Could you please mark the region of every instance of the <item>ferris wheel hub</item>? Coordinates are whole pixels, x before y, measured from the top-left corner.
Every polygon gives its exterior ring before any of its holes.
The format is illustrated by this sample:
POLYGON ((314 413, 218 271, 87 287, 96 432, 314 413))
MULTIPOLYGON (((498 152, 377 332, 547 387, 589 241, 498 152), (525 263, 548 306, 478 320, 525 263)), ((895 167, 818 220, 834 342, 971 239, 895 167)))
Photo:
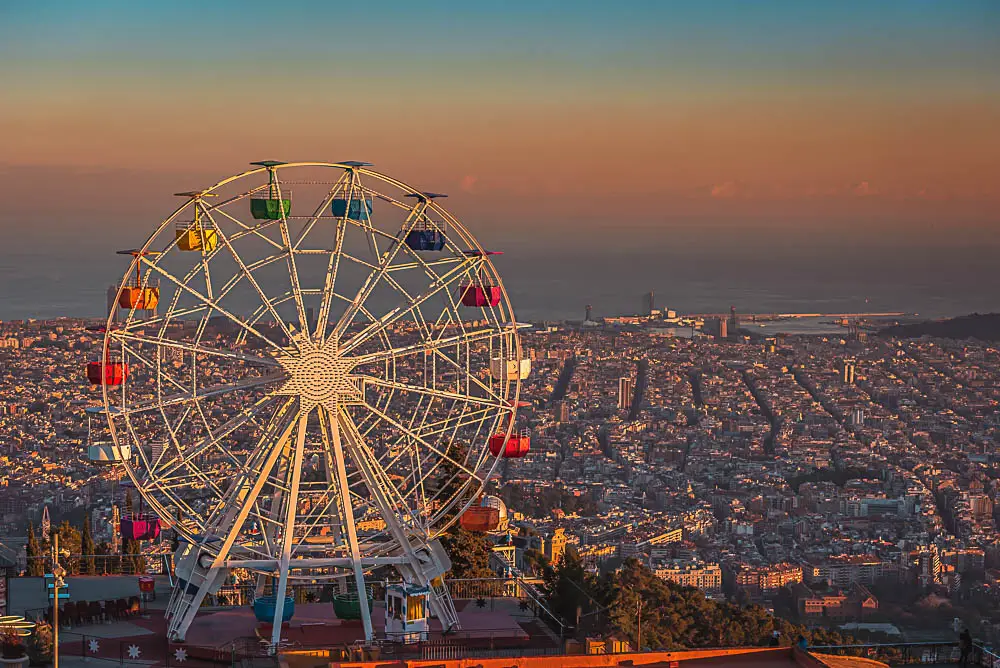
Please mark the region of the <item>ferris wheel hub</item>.
POLYGON ((284 383, 278 390, 276 394, 298 396, 303 410, 317 405, 334 406, 338 404, 362 403, 363 399, 363 383, 362 378, 350 375, 357 363, 356 359, 339 355, 338 344, 335 337, 320 343, 306 337, 302 337, 274 357, 288 375, 284 383))

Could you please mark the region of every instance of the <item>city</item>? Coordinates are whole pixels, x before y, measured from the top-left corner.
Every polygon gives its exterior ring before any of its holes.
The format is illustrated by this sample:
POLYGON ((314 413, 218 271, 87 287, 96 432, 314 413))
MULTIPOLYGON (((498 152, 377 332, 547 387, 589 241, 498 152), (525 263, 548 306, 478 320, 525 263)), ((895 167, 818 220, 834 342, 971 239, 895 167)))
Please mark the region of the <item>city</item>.
POLYGON ((906 665, 1000 668, 1000 186, 1000 4, 993 0, 768 0, 354 3, 167 2, 0 3, 0 233, 0 666, 68 668, 655 668, 714 667, 889 668, 906 665))
MULTIPOLYGON (((505 561, 526 576, 541 575, 539 559, 557 564, 568 549, 573 552, 595 574, 635 557, 664 581, 697 589, 710 599, 762 604, 777 615, 814 626, 871 633, 887 640, 929 641, 949 639, 953 622, 970 627, 983 639, 997 638, 1000 552, 995 523, 996 477, 992 474, 1000 352, 987 343, 970 340, 888 338, 855 325, 826 336, 750 336, 735 311, 725 320, 698 321, 655 309, 624 324, 617 319, 535 324, 521 335, 531 370, 521 389, 521 425, 531 432, 531 450, 524 458, 506 460, 494 484, 510 518, 506 531, 492 533, 495 551, 513 543, 505 561), (684 326, 688 335, 675 337, 673 328, 684 326)), ((42 521, 88 526, 102 572, 130 572, 107 560, 124 549, 116 524, 132 491, 120 468, 88 460, 85 408, 100 404, 100 386, 81 383, 80 361, 100 350, 102 335, 90 320, 60 319, 48 321, 10 321, 2 323, 4 483, 0 490, 5 560, 19 573, 28 573, 28 530, 39 532, 42 521)), ((146 568, 159 573, 172 548, 167 533, 142 545, 146 568)))

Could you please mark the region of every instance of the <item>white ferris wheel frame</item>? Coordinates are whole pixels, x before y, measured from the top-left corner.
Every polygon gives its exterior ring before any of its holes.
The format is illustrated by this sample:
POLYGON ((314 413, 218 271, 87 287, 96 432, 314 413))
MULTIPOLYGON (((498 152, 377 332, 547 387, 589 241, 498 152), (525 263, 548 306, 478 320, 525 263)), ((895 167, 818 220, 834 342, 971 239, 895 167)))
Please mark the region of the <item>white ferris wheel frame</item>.
MULTIPOLYGON (((430 546, 479 496, 503 459, 486 445, 492 436, 513 437, 522 377, 488 373, 495 354, 502 360, 524 358, 511 303, 488 253, 468 231, 429 194, 356 163, 276 163, 243 172, 193 194, 157 227, 134 257, 122 281, 143 273, 172 289, 162 316, 131 308, 119 324, 113 307, 107 322, 103 353, 118 355, 129 371, 119 386, 102 385, 110 433, 117 446, 133 445, 134 456, 124 469, 150 509, 173 526, 196 550, 204 580, 193 597, 199 602, 227 568, 244 568, 278 577, 276 621, 280 615, 289 578, 324 579, 352 573, 360 597, 365 590, 364 573, 377 565, 396 565, 406 579, 442 590, 442 580, 420 564, 437 559, 430 546), (283 206, 282 175, 300 170, 341 170, 311 216, 292 216, 283 206), (188 211, 218 235, 215 247, 188 254, 192 265, 184 276, 169 269, 168 261, 181 255, 172 227, 188 211), (482 307, 486 325, 471 324, 456 288, 472 284, 500 289, 499 303, 482 307), (378 228, 372 211, 353 220, 350 207, 369 198, 404 214, 403 226, 394 233, 378 228), (240 365, 258 372, 203 386, 198 358, 240 365), (279 217, 246 221, 232 210, 264 192, 279 199, 279 217), (444 233, 445 252, 431 254, 411 249, 403 239, 421 224, 444 233), (219 425, 208 419, 205 404, 218 398, 252 396, 264 392, 219 425), (254 272, 285 261, 290 287, 273 296, 254 272), (303 285, 297 266, 308 256, 320 256, 327 264, 322 288, 303 285), (339 294, 337 278, 347 262, 369 273, 353 295, 339 294), (261 302, 252 312, 240 314, 225 299, 237 286, 251 290, 261 302), (214 316, 237 330, 229 345, 213 346, 204 337, 214 316), (303 481, 307 443, 322 457, 323 481, 303 481), (232 450, 225 440, 243 429, 257 430, 258 438, 248 454, 232 450), (247 263, 234 246, 242 237, 270 247, 269 254, 247 263), (216 202, 209 199, 227 186, 263 174, 276 181, 249 187, 216 202), (371 262, 348 252, 344 240, 352 229, 368 241, 371 262), (367 303, 378 288, 393 290, 401 301, 383 313, 367 303), (424 385, 400 378, 399 367, 423 355, 424 385), (212 261, 222 256, 238 268, 226 282, 213 282, 212 261), (196 486, 208 491, 212 507, 195 505, 175 491, 196 486), (136 372, 144 373, 155 391, 138 400, 129 390, 136 372), (411 294, 397 277, 407 271, 425 277, 427 288, 411 294), (408 423, 394 411, 398 397, 417 398, 417 409, 408 423), (358 515, 381 518, 386 527, 358 537, 358 515), (190 358, 190 379, 173 376, 166 357, 190 358), (212 456, 232 474, 228 479, 201 469, 200 461, 212 456), (418 340, 393 344, 394 326, 415 328, 418 340), (369 441, 387 431, 396 435, 396 453, 369 441), (189 342, 171 335, 172 328, 197 322, 189 342), (450 443, 460 435, 469 442, 464 458, 454 456, 450 443), (339 196, 348 202, 343 217, 330 214, 331 202, 339 196), (325 223, 335 222, 334 235, 319 238, 321 248, 311 248, 325 223), (311 324, 305 298, 319 299, 318 317, 311 324), (323 527, 335 535, 329 543, 309 543, 323 527), (157 457, 149 446, 150 432, 164 439, 157 457), (435 318, 424 316, 435 297, 444 303, 435 318), (193 443, 184 443, 185 435, 197 428, 207 434, 193 443), (289 302, 296 312, 287 322, 277 310, 289 302), (300 510, 308 497, 322 500, 305 514, 300 510), (431 411, 434 405, 450 405, 445 417, 431 411), (449 388, 438 387, 437 374, 448 375, 449 388), (452 476, 434 490, 432 482, 443 474, 452 476), (335 323, 330 316, 341 302, 343 310, 335 323), (396 467, 412 474, 400 482, 396 467), (250 341, 265 350, 248 352, 250 341), (370 389, 383 399, 369 400, 370 389), (255 525, 257 538, 246 537, 255 525)), ((176 592, 171 632, 182 639, 198 605, 176 592)), ((431 602, 442 623, 458 625, 445 588, 431 602)), ((367 639, 373 637, 367 606, 361 605, 367 639)))

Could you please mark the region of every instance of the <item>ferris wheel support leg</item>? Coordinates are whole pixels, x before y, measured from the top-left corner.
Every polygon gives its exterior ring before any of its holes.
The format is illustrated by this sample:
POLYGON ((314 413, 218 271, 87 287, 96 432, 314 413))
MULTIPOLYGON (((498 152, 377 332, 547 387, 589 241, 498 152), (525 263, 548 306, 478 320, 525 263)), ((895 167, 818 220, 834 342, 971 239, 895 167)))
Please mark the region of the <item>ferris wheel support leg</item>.
POLYGON ((405 581, 428 587, 431 593, 429 600, 431 610, 441 623, 446 632, 460 629, 460 623, 449 592, 443 581, 443 575, 450 567, 450 562, 442 567, 442 562, 448 559, 438 541, 427 542, 422 537, 416 537, 416 541, 422 541, 415 548, 396 514, 376 471, 377 461, 373 461, 356 426, 344 412, 338 415, 338 422, 342 420, 347 443, 347 448, 393 537, 398 543, 408 563, 397 565, 405 581))
MULTIPOLYGON (((256 470, 257 478, 251 482, 251 471, 245 472, 241 480, 234 484, 230 505, 222 519, 214 524, 215 528, 228 527, 225 538, 209 568, 205 569, 196 562, 191 579, 197 578, 202 581, 195 583, 196 591, 192 594, 182 590, 168 628, 168 637, 177 640, 183 639, 203 600, 225 568, 225 563, 245 521, 268 477, 267 472, 271 470, 283 450, 296 421, 292 419, 277 419, 271 429, 261 437, 258 446, 267 448, 266 444, 274 439, 262 466, 256 470)), ((288 401, 280 413, 287 416, 292 407, 292 402, 288 401)))
POLYGON ((290 477, 286 508, 287 512, 282 533, 283 545, 279 568, 279 577, 276 595, 274 620, 273 621, 270 654, 276 653, 280 642, 284 608, 288 582, 289 565, 295 534, 295 521, 297 510, 303 456, 309 410, 302 410, 299 417, 294 454, 290 463, 290 477))
POLYGON ((366 642, 372 642, 374 635, 371 618, 371 612, 367 604, 367 592, 361 558, 349 488, 343 446, 340 433, 339 423, 334 407, 333 412, 327 414, 327 419, 331 433, 331 443, 336 465, 338 488, 352 559, 355 582, 359 598, 359 602, 366 642))

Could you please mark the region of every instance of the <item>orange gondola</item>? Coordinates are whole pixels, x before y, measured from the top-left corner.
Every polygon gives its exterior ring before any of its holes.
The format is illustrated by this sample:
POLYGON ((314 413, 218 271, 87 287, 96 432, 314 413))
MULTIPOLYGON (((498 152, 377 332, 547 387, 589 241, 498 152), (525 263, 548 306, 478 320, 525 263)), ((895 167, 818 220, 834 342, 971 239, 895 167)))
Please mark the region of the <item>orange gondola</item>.
POLYGON ((160 255, 154 251, 145 251, 137 249, 131 249, 117 252, 122 255, 130 255, 134 258, 135 272, 135 277, 121 286, 118 297, 118 305, 124 309, 133 309, 152 310, 156 308, 159 298, 159 288, 156 279, 150 279, 148 275, 144 278, 142 274, 140 257, 160 255))
POLYGON ((483 533, 496 530, 499 525, 500 517, 499 508, 477 504, 469 507, 460 518, 460 526, 467 531, 479 532, 483 533))

